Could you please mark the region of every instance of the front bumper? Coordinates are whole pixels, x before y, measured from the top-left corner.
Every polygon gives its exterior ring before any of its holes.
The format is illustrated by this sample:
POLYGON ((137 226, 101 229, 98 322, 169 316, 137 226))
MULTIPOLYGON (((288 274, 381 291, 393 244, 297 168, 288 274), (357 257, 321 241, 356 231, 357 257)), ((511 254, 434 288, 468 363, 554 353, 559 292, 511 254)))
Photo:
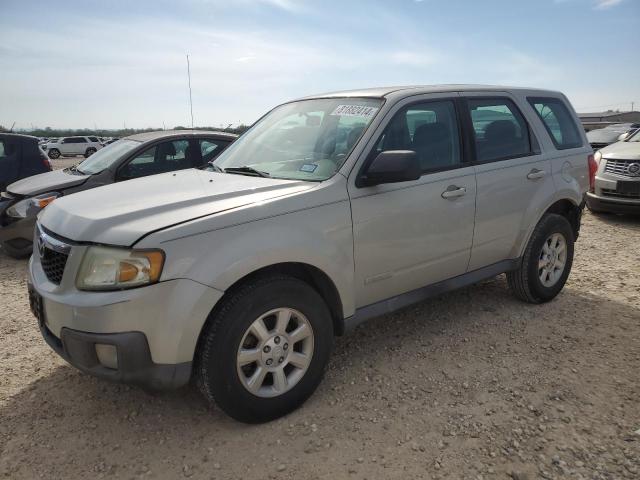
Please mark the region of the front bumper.
POLYGON ((135 385, 152 390, 162 390, 178 388, 188 383, 191 375, 192 362, 185 362, 177 364, 156 364, 152 361, 146 336, 140 332, 129 332, 109 334, 95 334, 83 332, 64 327, 61 332, 61 338, 56 337, 48 328, 44 321, 39 321, 40 331, 46 343, 57 353, 70 364, 85 373, 107 380, 135 385), (116 368, 108 367, 102 364, 97 354, 96 345, 109 345, 115 348, 117 361, 116 368))
POLYGON ((13 248, 26 254, 30 253, 32 249, 32 243, 37 215, 29 216, 19 219, 9 218, 4 211, 14 202, 0 202, 0 242, 9 244, 13 248))
POLYGON ((599 211, 624 214, 640 214, 640 201, 635 201, 623 200, 612 197, 602 196, 589 192, 588 191, 586 199, 587 206, 595 211, 599 211))
POLYGON ((28 278, 29 296, 32 310, 38 319, 42 335, 51 348, 72 365, 84 372, 109 380, 133 384, 152 389, 176 388, 188 382, 199 334, 210 312, 224 293, 188 279, 168 280, 149 286, 120 291, 98 292, 78 291, 75 287, 75 276, 86 246, 73 246, 59 286, 48 280, 41 266, 38 255, 33 255, 29 261, 28 278), (117 367, 113 368, 99 358, 96 346, 114 346, 117 356, 117 367))

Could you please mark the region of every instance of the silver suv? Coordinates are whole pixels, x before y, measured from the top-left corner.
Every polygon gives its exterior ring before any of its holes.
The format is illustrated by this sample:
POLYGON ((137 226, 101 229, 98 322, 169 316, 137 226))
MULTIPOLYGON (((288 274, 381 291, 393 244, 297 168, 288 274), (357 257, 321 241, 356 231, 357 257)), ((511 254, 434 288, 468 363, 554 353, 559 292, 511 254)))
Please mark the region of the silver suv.
POLYGON ((320 383, 334 338, 364 321, 432 296, 504 273, 515 296, 530 303, 548 302, 560 292, 570 272, 593 153, 566 98, 559 92, 474 85, 382 88, 325 94, 286 103, 270 111, 216 159, 209 170, 186 170, 110 185, 56 200, 40 214, 29 271, 30 302, 46 342, 68 362, 88 374, 156 389, 182 386, 194 378, 207 399, 238 420, 257 423, 284 415, 303 403, 320 383))
POLYGON ((594 185, 587 194, 587 206, 595 213, 607 212, 614 213, 633 213, 640 214, 640 129, 632 136, 623 141, 617 142, 599 150, 595 153, 596 173, 594 185))

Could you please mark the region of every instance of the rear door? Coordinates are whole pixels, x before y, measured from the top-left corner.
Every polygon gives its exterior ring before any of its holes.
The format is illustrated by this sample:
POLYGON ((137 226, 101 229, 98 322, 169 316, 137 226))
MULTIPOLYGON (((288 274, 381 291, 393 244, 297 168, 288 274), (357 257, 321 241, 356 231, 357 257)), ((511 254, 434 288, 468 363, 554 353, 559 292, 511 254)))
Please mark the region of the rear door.
POLYGON ((474 169, 467 161, 459 120, 459 107, 457 99, 445 94, 410 98, 402 102, 394 109, 392 119, 375 134, 363 167, 357 167, 359 171, 365 172, 367 163, 381 152, 388 150, 412 150, 417 153, 423 172, 420 180, 365 187, 359 187, 350 182, 349 190, 352 208, 356 288, 356 306, 360 307, 465 273, 469 259, 472 240, 476 194, 474 169))
POLYGON ((465 114, 470 126, 477 183, 476 211, 473 244, 469 266, 470 271, 518 256, 518 239, 528 230, 530 216, 528 212, 542 199, 552 198, 555 192, 549 161, 543 155, 533 130, 513 97, 506 93, 488 92, 484 93, 465 93, 466 105, 465 114))

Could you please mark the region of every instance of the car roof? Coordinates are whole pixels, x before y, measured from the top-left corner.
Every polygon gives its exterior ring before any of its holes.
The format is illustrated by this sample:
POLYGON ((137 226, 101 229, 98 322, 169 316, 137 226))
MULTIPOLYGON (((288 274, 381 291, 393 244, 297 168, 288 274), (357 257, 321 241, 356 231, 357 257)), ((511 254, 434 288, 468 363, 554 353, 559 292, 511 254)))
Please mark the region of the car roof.
POLYGON ((383 98, 395 93, 400 96, 406 96, 422 94, 435 93, 467 91, 504 91, 521 90, 526 91, 545 92, 557 94, 558 92, 533 88, 492 85, 460 84, 445 84, 441 85, 425 85, 403 86, 378 87, 353 90, 348 90, 331 92, 303 97, 301 99, 327 98, 350 97, 383 98))
POLYGON ((0 138, 5 138, 22 139, 26 140, 26 139, 39 141, 38 137, 28 135, 13 133, 3 132, 1 133, 0 134, 0 138))
POLYGON ((225 139, 232 140, 236 139, 238 135, 226 132, 195 130, 172 130, 168 131, 157 131, 140 133, 125 137, 122 138, 142 142, 165 138, 182 137, 188 136, 197 137, 207 136, 208 137, 214 137, 218 139, 225 139))

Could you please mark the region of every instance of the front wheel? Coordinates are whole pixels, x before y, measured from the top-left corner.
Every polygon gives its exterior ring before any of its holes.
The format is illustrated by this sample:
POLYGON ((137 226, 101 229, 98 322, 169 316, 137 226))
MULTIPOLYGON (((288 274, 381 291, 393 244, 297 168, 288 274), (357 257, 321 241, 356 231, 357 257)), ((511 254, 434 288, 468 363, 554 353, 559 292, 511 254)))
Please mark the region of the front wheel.
POLYGON ((543 303, 551 300, 561 291, 567 279, 571 269, 574 251, 574 235, 571 225, 565 217, 555 214, 546 214, 536 226, 527 245, 519 269, 507 273, 508 284, 513 294, 521 300, 531 303, 543 303))
POLYGON ((54 159, 58 159, 61 155, 59 150, 57 149, 50 149, 48 152, 48 154, 49 158, 54 159))
POLYGON ((86 150, 84 157, 87 158, 95 153, 96 153, 97 150, 95 148, 91 147, 86 150))
POLYGON ((319 294, 305 282, 288 276, 272 276, 262 278, 241 287, 224 300, 206 326, 198 348, 196 372, 198 385, 210 404, 216 404, 229 415, 237 420, 249 423, 258 423, 275 419, 296 409, 313 393, 321 381, 331 350, 333 339, 332 319, 327 306, 319 294))
POLYGON ((27 258, 31 255, 32 251, 32 245, 30 244, 25 247, 21 249, 13 247, 13 246, 6 242, 0 242, 0 247, 6 254, 15 259, 23 259, 27 258))

